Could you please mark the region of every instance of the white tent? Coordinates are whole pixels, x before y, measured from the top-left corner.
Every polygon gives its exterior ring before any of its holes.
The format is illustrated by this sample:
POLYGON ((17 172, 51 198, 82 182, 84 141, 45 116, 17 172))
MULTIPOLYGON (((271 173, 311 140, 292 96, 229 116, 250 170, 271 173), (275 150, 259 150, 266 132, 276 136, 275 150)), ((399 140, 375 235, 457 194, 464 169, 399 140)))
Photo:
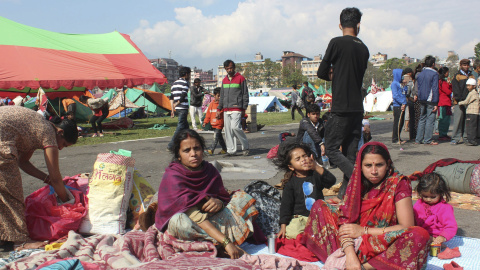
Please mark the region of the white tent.
POLYGON ((369 93, 365 98, 363 103, 364 109, 365 111, 369 112, 373 112, 377 111, 382 112, 387 111, 389 107, 392 103, 393 102, 392 93, 391 91, 380 91, 375 94, 369 93))
POLYGON ((280 112, 288 112, 288 109, 283 106, 275 96, 267 96, 265 97, 249 97, 249 105, 256 104, 257 106, 257 113, 262 113, 269 108, 270 108, 276 104, 280 112))

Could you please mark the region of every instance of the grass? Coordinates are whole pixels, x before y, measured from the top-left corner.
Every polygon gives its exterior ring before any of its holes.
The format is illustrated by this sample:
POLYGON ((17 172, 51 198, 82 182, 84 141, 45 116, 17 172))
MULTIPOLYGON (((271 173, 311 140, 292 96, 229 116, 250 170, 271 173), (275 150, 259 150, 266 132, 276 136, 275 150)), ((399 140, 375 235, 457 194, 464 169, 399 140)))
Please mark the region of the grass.
MULTIPOLYGON (((178 121, 177 117, 173 118, 169 117, 151 117, 147 119, 137 119, 133 120, 135 124, 133 128, 118 130, 105 130, 105 137, 101 138, 97 137, 95 138, 89 137, 79 138, 75 146, 92 145, 102 143, 151 138, 168 136, 172 136, 175 130, 178 121), (149 129, 156 124, 166 124, 171 128, 164 130, 159 130, 149 129)), ((296 121, 291 121, 291 112, 280 113, 257 113, 257 124, 261 124, 270 126, 273 125, 279 125, 291 123, 297 123, 301 120, 301 116, 296 112, 295 117, 296 121)), ((86 123, 82 123, 78 126, 90 128, 90 125, 86 123)), ((385 114, 385 112, 377 112, 375 113, 368 113, 375 115, 385 114)), ((188 115, 188 122, 190 123, 190 118, 188 115)), ((104 121, 106 124, 109 120, 104 121)))

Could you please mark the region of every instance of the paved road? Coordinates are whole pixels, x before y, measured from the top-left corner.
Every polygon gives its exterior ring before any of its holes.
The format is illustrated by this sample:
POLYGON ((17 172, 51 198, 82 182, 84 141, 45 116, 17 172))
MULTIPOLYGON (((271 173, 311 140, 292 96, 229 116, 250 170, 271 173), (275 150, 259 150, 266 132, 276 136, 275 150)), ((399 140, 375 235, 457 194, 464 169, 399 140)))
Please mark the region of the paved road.
MULTIPOLYGON (((97 154, 121 148, 133 151, 133 156, 136 160, 136 167, 156 190, 160 183, 165 168, 171 160, 171 155, 165 150, 170 137, 102 144, 88 146, 64 148, 60 153, 60 163, 62 175, 73 175, 85 172, 91 172, 97 154)), ((437 146, 415 145, 411 143, 402 146, 403 150, 397 145, 391 144, 392 114, 378 117, 385 117, 385 120, 371 121, 373 140, 385 143, 389 148, 395 166, 402 173, 408 175, 417 170, 422 170, 439 159, 449 157, 467 160, 476 160, 480 158, 480 148, 461 145, 454 146, 447 143, 442 143, 437 146)), ((270 148, 278 143, 278 134, 283 131, 297 132, 298 122, 279 126, 266 126, 259 132, 247 134, 251 147, 250 156, 238 158, 253 159, 256 155, 265 158, 270 148)), ((458 235, 480 238, 480 232, 477 228, 480 223, 480 212, 460 209, 454 209, 459 225, 458 235)), ((22 173, 25 196, 43 186, 43 182, 22 173)), ((228 189, 239 189, 248 184, 251 180, 232 180, 224 182, 228 189)), ((47 171, 44 161, 42 151, 37 151, 32 158, 32 162, 42 170, 47 171)), ((277 184, 284 174, 280 171, 276 176, 266 181, 272 184, 277 184)), ((340 182, 342 175, 338 168, 332 171, 340 182)), ((205 134, 207 145, 211 142, 213 134, 205 134)), ((408 134, 403 134, 402 138, 407 140, 408 134)), ((212 161, 215 155, 206 159, 212 161)))

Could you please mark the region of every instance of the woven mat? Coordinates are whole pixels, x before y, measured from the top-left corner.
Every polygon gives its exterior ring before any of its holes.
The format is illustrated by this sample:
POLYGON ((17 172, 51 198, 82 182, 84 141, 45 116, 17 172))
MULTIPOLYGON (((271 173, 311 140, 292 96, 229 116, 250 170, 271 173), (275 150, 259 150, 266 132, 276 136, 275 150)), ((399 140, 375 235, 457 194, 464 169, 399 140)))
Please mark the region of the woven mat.
MULTIPOLYGON (((472 194, 464 194, 453 192, 451 192, 451 199, 449 202, 449 204, 456 208, 464 209, 469 210, 473 210, 480 211, 480 197, 478 197, 472 194)), ((419 197, 416 191, 413 191, 413 200, 417 200, 420 198, 419 197)))

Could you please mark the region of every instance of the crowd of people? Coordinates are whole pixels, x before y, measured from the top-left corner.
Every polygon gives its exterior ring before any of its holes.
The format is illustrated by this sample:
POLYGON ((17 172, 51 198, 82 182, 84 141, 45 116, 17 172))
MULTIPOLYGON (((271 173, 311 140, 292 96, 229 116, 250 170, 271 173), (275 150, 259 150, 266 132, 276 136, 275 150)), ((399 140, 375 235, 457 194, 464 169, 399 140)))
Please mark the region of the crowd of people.
MULTIPOLYGON (((318 77, 333 82, 331 112, 320 118, 320 108, 315 102, 312 90, 306 82, 301 95, 293 86, 292 97, 292 119, 296 109, 302 117, 295 140, 286 140, 280 144, 275 162, 278 168, 288 173, 283 182, 283 193, 280 209, 280 230, 276 233, 279 238, 296 239, 300 236, 305 247, 328 266, 337 265, 349 269, 422 269, 426 264, 430 243, 440 244, 449 240, 456 234, 457 226, 452 207, 448 204, 449 190, 442 176, 436 173, 429 173, 422 176, 416 189, 421 199, 413 206, 411 181, 396 170, 387 147, 380 142, 367 142, 368 125, 363 118, 363 104, 362 83, 369 57, 368 47, 358 38, 362 13, 356 8, 345 8, 340 15, 340 28, 342 36, 333 38, 329 43, 317 73, 318 77), (322 190, 335 184, 336 178, 319 160, 325 155, 345 174, 336 200, 325 201, 322 190), (300 99, 306 108, 305 118, 300 108, 300 99)), ((241 155, 248 155, 250 146, 241 123, 250 100, 246 79, 238 73, 232 60, 225 60, 224 67, 227 72, 221 87, 215 88, 205 104, 206 92, 198 78, 190 88, 191 69, 185 66, 180 69, 179 79, 172 84, 170 100, 172 109, 170 117, 178 117, 177 127, 167 148, 172 154, 172 161, 165 170, 158 192, 157 203, 150 205, 140 219, 141 227, 145 230, 151 226, 180 240, 216 242, 220 253, 233 259, 241 257, 244 251, 238 246, 258 232, 255 218, 259 213, 251 196, 243 191, 232 192, 225 188, 221 175, 213 165, 204 160, 205 153, 213 155, 218 143, 221 147, 220 153, 230 156, 237 155, 237 140, 241 145, 241 155), (206 147, 204 139, 196 130, 209 124, 214 130, 214 141, 210 148, 206 147), (189 128, 187 120, 189 111, 193 129, 189 128), (221 130, 225 129, 225 141, 221 130), (190 104, 187 98, 190 90, 190 104)), ((11 248, 14 241, 25 241, 28 237, 25 221, 20 169, 52 186, 61 201, 67 201, 68 197, 58 166, 58 150, 76 143, 78 135, 75 119, 66 119, 56 126, 34 111, 18 106, 0 107, 0 219, 0 245, 3 251, 11 248), (36 168, 29 160, 36 149, 44 149, 48 174, 36 168)), ((393 71, 394 124, 392 142, 401 144, 400 135, 404 122, 408 121, 410 136, 416 143, 437 144, 432 138, 437 110, 439 115, 438 128, 441 140, 449 139, 453 145, 459 143, 466 130, 467 145, 476 145, 478 109, 478 94, 475 90, 479 64, 474 62, 476 78, 469 69, 469 60, 460 60, 460 71, 450 80, 447 68, 435 69, 435 57, 428 56, 415 72, 410 69, 393 71), (453 104, 454 127, 451 138, 447 134, 453 104)), ((80 101, 88 105, 95 113, 90 122, 96 136, 103 136, 101 123, 108 114, 108 101, 81 96, 80 101)), ((70 116, 75 116, 75 103, 67 100, 63 103, 70 116)))
POLYGON ((392 70, 394 79, 391 86, 393 101, 393 108, 394 118, 392 136, 392 142, 402 144, 407 142, 399 139, 405 122, 405 131, 409 131, 409 137, 415 144, 438 145, 440 141, 449 141, 453 146, 463 142, 469 146, 477 146, 480 133, 480 128, 478 124, 479 113, 479 96, 477 91, 478 79, 480 68, 480 60, 476 59, 473 65, 473 70, 470 70, 470 60, 462 59, 459 63, 459 71, 451 76, 448 67, 435 67, 436 59, 432 56, 426 56, 424 63, 418 65, 415 72, 409 68, 392 70), (452 114, 453 116, 453 124, 451 136, 448 135, 452 114), (438 141, 434 140, 433 136, 438 133, 438 141))

